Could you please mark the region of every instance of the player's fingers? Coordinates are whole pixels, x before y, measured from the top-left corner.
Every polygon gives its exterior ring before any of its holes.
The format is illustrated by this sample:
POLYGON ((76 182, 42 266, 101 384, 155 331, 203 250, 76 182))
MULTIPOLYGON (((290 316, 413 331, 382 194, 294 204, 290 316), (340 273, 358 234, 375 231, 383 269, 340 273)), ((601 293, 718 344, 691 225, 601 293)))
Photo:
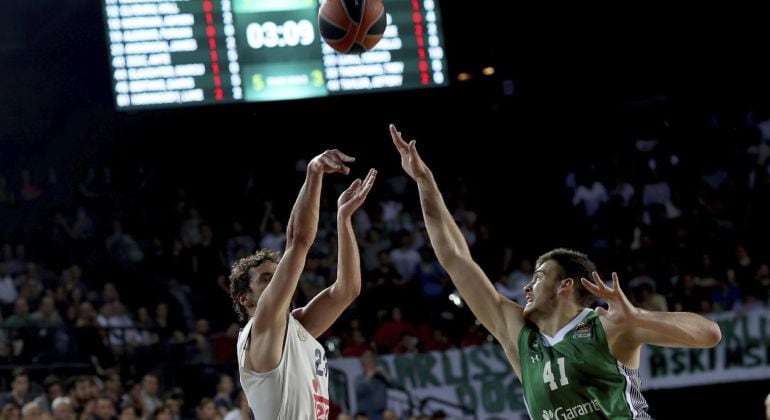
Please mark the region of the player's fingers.
POLYGON ((591 293, 597 296, 602 296, 603 294, 601 290, 597 285, 585 278, 580 278, 581 282, 586 289, 591 293))
POLYGON ((362 180, 359 178, 358 178, 354 180, 349 187, 348 190, 354 192, 360 189, 362 185, 362 180))
POLYGON ((620 291, 619 280, 618 276, 616 272, 613 272, 612 275, 613 282, 613 286, 614 290, 619 291, 620 291))
POLYGON ((402 140, 401 134, 396 128, 394 124, 390 124, 389 128, 394 145, 401 151, 407 146, 403 139, 402 140))
POLYGON ((609 289, 604 283, 601 279, 598 273, 599 272, 592 272, 592 276, 596 285, 600 288, 605 291, 609 291, 609 289))
POLYGON ((364 185, 371 184, 372 181, 373 183, 373 178, 375 177, 377 172, 376 171, 375 169, 370 169, 367 174, 363 181, 364 185))
POLYGON ((342 152, 337 149, 333 149, 331 152, 336 158, 343 162, 354 162, 355 158, 346 154, 342 152))
POLYGON ((366 178, 360 191, 359 192, 363 197, 367 196, 372 187, 377 174, 377 171, 374 169, 370 169, 369 173, 368 173, 366 178))
POLYGON ((324 155, 323 154, 320 158, 321 163, 325 166, 329 168, 336 169, 340 169, 341 165, 336 162, 332 159, 324 155))
POLYGON ((410 154, 413 156, 418 156, 416 148, 416 140, 411 140, 408 145, 410 154))

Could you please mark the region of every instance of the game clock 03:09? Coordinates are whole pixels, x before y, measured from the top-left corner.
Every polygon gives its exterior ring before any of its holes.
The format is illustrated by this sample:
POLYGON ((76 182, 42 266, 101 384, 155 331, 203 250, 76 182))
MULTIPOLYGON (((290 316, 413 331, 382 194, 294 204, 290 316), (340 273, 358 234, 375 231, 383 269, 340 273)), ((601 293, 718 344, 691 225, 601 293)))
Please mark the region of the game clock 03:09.
POLYGON ((248 44, 252 49, 283 47, 294 47, 299 45, 306 46, 310 45, 314 42, 316 37, 315 28, 312 22, 307 19, 301 19, 297 20, 287 20, 282 23, 278 23, 270 21, 260 22, 253 22, 248 24, 245 31, 245 37, 248 44))

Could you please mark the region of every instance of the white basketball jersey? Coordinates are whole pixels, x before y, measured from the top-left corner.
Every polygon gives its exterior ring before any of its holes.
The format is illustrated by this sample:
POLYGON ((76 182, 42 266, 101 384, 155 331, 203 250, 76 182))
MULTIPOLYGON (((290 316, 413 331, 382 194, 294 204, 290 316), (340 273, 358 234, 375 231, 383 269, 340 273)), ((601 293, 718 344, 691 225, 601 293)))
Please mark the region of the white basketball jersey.
POLYGON ((303 326, 289 314, 282 355, 278 366, 269 372, 258 373, 244 367, 253 321, 253 317, 239 333, 237 345, 237 353, 241 385, 244 390, 250 407, 256 420, 327 420, 329 416, 328 371, 326 356, 323 346, 305 330, 303 326))

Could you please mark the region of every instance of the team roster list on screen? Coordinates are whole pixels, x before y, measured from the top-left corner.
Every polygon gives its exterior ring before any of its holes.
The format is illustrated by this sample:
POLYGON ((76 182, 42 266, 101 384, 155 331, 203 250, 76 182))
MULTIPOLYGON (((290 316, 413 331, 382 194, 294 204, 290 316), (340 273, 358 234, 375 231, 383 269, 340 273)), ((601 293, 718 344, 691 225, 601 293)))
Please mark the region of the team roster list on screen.
POLYGON ((387 25, 382 39, 373 50, 357 55, 341 55, 322 42, 317 26, 318 0, 103 0, 116 106, 122 109, 201 104, 285 100, 370 91, 424 88, 447 85, 443 38, 437 0, 386 0, 387 25))

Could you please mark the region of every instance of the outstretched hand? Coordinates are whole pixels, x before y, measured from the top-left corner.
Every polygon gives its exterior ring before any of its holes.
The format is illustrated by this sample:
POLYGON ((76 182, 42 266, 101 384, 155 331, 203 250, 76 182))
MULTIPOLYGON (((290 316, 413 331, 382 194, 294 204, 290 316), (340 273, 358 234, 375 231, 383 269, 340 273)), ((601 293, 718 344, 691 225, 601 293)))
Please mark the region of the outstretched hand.
POLYGON ((355 158, 345 154, 336 149, 331 149, 326 151, 312 159, 308 166, 308 170, 311 171, 315 170, 324 173, 338 173, 347 174, 350 172, 350 168, 344 164, 355 161, 355 158))
POLYGON ((416 141, 412 140, 408 143, 404 141, 400 133, 396 128, 394 124, 390 124, 389 128, 393 143, 400 154, 402 167, 407 174, 415 181, 429 175, 430 171, 419 155, 416 149, 416 141))
POLYGON ((377 172, 375 169, 370 169, 364 180, 357 179, 338 197, 338 213, 339 217, 349 217, 362 205, 371 189, 376 178, 377 172))
POLYGON ((597 272, 592 272, 593 282, 585 278, 581 278, 581 282, 588 291, 608 303, 608 309, 601 307, 597 307, 596 310, 600 315, 604 315, 613 323, 618 324, 633 321, 636 313, 638 309, 632 305, 620 288, 618 277, 616 272, 612 272, 613 284, 612 289, 604 284, 597 272))

